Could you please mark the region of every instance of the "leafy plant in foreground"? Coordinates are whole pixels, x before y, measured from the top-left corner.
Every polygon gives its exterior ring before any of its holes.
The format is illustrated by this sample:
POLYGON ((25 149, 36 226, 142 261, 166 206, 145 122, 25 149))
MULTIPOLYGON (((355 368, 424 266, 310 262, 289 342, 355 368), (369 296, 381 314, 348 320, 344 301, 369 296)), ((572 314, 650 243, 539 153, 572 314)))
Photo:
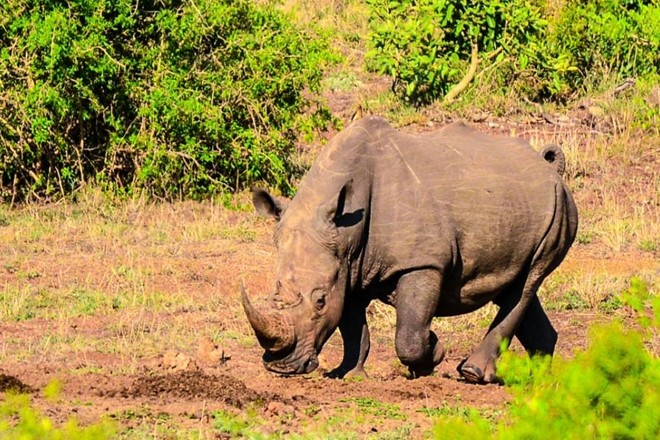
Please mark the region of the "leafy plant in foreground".
MULTIPOLYGON (((27 395, 17 395, 10 392, 5 394, 4 400, 0 402, 0 438, 5 439, 36 440, 101 440, 113 438, 116 431, 114 425, 106 421, 85 427, 80 427, 75 419, 70 419, 60 427, 56 426, 49 418, 45 416, 31 404, 31 398, 27 395)), ((48 400, 54 400, 59 392, 59 387, 55 381, 47 386, 44 392, 48 400)))
MULTIPOLYGON (((436 438, 459 438, 458 434, 501 439, 535 439, 558 438, 585 439, 607 438, 626 439, 657 439, 660 435, 660 360, 645 347, 643 333, 637 330, 624 329, 622 323, 614 322, 607 325, 596 326, 592 330, 588 349, 569 360, 555 359, 551 368, 548 358, 521 358, 505 352, 498 364, 498 372, 515 396, 510 417, 490 433, 483 419, 477 418, 469 423, 457 418, 440 419, 435 427, 436 438)), ((659 325, 657 296, 650 296, 642 282, 634 280, 624 297, 635 297, 634 304, 641 304, 637 299, 651 301, 655 318, 643 321, 648 332, 656 331, 659 325)))

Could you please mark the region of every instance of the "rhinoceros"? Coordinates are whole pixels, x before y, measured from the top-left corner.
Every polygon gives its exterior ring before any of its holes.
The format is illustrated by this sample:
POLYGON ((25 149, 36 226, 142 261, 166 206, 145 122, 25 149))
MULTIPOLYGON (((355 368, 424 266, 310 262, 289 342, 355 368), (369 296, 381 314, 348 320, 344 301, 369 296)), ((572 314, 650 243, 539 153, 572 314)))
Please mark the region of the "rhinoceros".
POLYGON ((302 181, 296 195, 289 203, 255 187, 251 190, 256 211, 278 219, 274 238, 278 252, 275 289, 261 305, 251 301, 243 285, 242 304, 260 345, 264 348, 263 363, 267 370, 282 374, 310 373, 319 365, 318 354, 338 326, 343 340, 343 359, 338 367, 327 374, 331 377, 362 375, 371 344, 365 309, 376 298, 396 308, 395 350, 398 357, 413 377, 428 375, 443 360, 444 348, 430 327, 433 318, 470 313, 492 301, 500 308, 481 343, 457 369, 469 382, 486 383, 497 381, 495 365, 502 344, 516 336, 528 353, 552 354, 558 337, 536 294, 541 282, 562 262, 576 235, 578 219, 574 199, 559 173, 564 163, 560 148, 550 146, 540 155, 525 140, 481 133, 463 123, 453 123, 433 133, 411 134, 393 129, 385 119, 371 116, 355 122, 328 142, 302 181))

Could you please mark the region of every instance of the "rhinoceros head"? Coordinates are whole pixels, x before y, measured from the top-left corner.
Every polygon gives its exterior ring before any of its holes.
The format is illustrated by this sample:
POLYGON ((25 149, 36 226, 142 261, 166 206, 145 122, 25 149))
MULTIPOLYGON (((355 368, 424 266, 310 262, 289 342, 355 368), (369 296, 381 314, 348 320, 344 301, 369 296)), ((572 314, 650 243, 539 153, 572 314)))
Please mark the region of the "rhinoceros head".
POLYGON ((253 189, 253 201, 258 212, 270 215, 279 220, 275 236, 275 241, 278 249, 277 278, 275 289, 264 306, 257 307, 251 302, 243 287, 242 296, 243 307, 260 344, 266 350, 263 359, 266 369, 283 374, 298 374, 311 372, 318 367, 318 353, 336 328, 341 317, 347 281, 347 271, 342 265, 343 256, 339 247, 339 228, 346 226, 346 219, 340 216, 351 184, 347 184, 332 198, 315 209, 292 202, 292 206, 284 216, 285 205, 273 198, 264 190, 253 189))

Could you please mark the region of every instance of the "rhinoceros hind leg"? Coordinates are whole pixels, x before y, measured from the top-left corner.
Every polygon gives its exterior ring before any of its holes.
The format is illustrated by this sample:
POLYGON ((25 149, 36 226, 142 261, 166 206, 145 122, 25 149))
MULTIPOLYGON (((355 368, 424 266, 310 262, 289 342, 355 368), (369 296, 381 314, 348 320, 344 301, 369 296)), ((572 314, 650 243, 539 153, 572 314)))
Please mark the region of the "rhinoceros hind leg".
POLYGON ((516 336, 530 356, 539 354, 546 355, 553 355, 557 339, 557 333, 552 325, 541 304, 539 299, 535 294, 515 334, 516 336))
POLYGON ((367 375, 364 369, 364 364, 368 356, 370 347, 370 336, 366 318, 366 309, 368 302, 357 303, 352 301, 346 303, 344 309, 339 325, 340 332, 343 340, 344 353, 342 362, 339 366, 326 374, 325 376, 331 378, 339 378, 366 377, 367 375))
MULTIPOLYGON (((500 308, 484 339, 467 360, 458 367, 458 371, 467 381, 475 383, 494 383, 498 382, 495 365, 496 360, 500 353, 500 344, 504 341, 510 341, 518 329, 526 313, 536 298, 536 291, 545 277, 545 273, 537 269, 527 276, 522 289, 516 288, 510 290, 496 301, 500 308)), ((533 314, 539 311, 532 305, 533 314)), ((523 330, 522 334, 526 335, 531 332, 523 330)))
POLYGON ((412 376, 417 377, 429 375, 433 372, 434 367, 440 363, 444 356, 444 349, 438 340, 437 336, 429 329, 437 306, 441 281, 439 273, 433 270, 420 270, 403 275, 397 284, 396 290, 397 294, 396 305, 397 318, 395 342, 396 353, 402 363, 407 366, 412 376))
POLYGON ((468 382, 480 384, 489 383, 500 383, 499 379, 495 374, 495 367, 494 363, 488 363, 485 371, 483 371, 477 366, 473 364, 467 363, 467 359, 465 359, 458 365, 457 370, 468 382))
POLYGON ((503 293, 494 301, 501 307, 486 336, 478 347, 461 367, 459 371, 468 380, 475 382, 492 382, 497 380, 495 373, 495 364, 502 341, 510 341, 515 334, 529 352, 553 352, 556 339, 556 334, 542 308, 536 294, 542 282, 563 260, 575 236, 577 221, 576 213, 563 211, 570 208, 567 204, 567 195, 558 184, 555 188, 557 198, 556 211, 549 220, 548 229, 535 252, 530 263, 528 271, 507 291, 503 293))

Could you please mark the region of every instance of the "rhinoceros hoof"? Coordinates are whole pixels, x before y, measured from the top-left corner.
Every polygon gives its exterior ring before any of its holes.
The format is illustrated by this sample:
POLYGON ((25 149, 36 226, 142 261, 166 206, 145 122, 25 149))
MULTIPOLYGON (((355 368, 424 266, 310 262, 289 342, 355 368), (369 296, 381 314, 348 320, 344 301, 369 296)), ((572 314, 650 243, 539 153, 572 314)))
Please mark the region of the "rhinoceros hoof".
POLYGON ((458 372, 469 382, 474 383, 483 383, 484 375, 481 369, 474 365, 463 362, 458 368, 458 372))
POLYGON ((369 378, 365 370, 360 368, 359 370, 358 368, 351 370, 342 377, 345 379, 365 379, 369 378))
POLYGON ((434 367, 427 368, 423 368, 415 367, 417 368, 410 367, 408 368, 411 378, 417 378, 426 376, 430 376, 433 372, 434 371, 434 367))
POLYGON ((328 372, 324 373, 324 377, 334 379, 340 379, 344 377, 347 373, 348 372, 344 369, 340 367, 338 367, 328 372))
POLYGON ((362 368, 356 368, 347 371, 345 368, 339 367, 324 374, 325 377, 333 379, 343 379, 368 378, 366 371, 362 368))
POLYGON ((464 361, 456 368, 463 378, 464 378, 469 382, 478 384, 497 383, 501 383, 494 373, 494 368, 487 368, 485 374, 482 369, 475 365, 464 361))

